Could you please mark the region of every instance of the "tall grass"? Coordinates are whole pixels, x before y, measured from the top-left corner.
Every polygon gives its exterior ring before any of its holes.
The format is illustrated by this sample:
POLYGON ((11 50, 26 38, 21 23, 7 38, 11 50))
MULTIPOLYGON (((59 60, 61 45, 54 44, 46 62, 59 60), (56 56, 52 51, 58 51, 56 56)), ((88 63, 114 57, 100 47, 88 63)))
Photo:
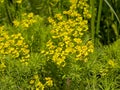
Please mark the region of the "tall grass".
POLYGON ((98 11, 97 20, 96 31, 95 35, 96 33, 96 42, 94 43, 99 44, 99 38, 100 26, 101 13, 102 11, 103 0, 99 0, 99 6, 98 11))

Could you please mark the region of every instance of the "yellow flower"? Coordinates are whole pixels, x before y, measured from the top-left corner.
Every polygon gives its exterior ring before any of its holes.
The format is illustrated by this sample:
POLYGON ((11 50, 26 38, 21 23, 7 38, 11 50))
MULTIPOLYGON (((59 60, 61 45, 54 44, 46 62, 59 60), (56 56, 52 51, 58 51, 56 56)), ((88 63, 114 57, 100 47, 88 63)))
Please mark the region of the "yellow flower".
POLYGON ((45 53, 45 50, 43 50, 42 49, 41 54, 45 53))
POLYGON ((59 20, 63 20, 61 19, 63 18, 61 14, 56 14, 55 17, 56 18, 59 20))
POLYGON ((53 82, 51 78, 49 77, 47 77, 45 78, 46 82, 45 84, 48 86, 53 86, 53 82))
POLYGON ((9 39, 9 37, 7 33, 4 33, 4 37, 5 39, 9 39))
POLYGON ((88 60, 88 58, 86 58, 85 57, 84 62, 87 62, 88 60))
POLYGON ((22 0, 16 0, 16 3, 21 4, 22 2, 22 0))
POLYGON ((21 59, 20 62, 25 62, 25 60, 23 59, 21 59))
POLYGON ((56 22, 50 17, 49 16, 48 21, 53 24, 56 22))
POLYGON ((24 45, 24 48, 28 48, 28 45, 24 45))
POLYGON ((27 15, 27 13, 23 13, 22 15, 23 17, 27 15))
POLYGON ((34 16, 34 14, 33 13, 29 13, 28 16, 28 18, 30 18, 34 16))
POLYGON ((92 42, 88 42, 88 44, 83 42, 82 40, 84 36, 84 32, 85 32, 89 29, 88 24, 88 18, 85 17, 89 14, 89 5, 88 5, 86 0, 70 0, 72 4, 72 6, 70 6, 70 10, 67 11, 63 11, 63 14, 65 15, 60 14, 56 14, 54 17, 54 18, 49 17, 48 20, 52 27, 51 32, 51 34, 50 32, 52 38, 47 42, 46 46, 46 50, 44 50, 43 54, 49 58, 49 59, 54 61, 58 66, 63 66, 61 65, 65 63, 65 59, 68 57, 66 56, 72 56, 77 60, 84 60, 82 61, 87 62, 87 57, 89 53, 93 52, 94 47, 93 46, 92 42), (79 13, 78 14, 77 8, 80 8, 83 12, 79 13), (66 15, 65 19, 63 19, 63 15, 64 16, 66 15), (77 6, 76 4, 77 2, 77 6), (56 20, 57 18, 57 22, 56 20), (84 13, 84 16, 83 14, 84 13))
POLYGON ((109 60, 108 63, 110 65, 113 67, 115 67, 115 62, 113 60, 109 60))
POLYGON ((54 50, 50 50, 50 53, 48 54, 54 54, 54 50))
POLYGON ((24 62, 23 64, 27 66, 28 66, 28 62, 24 62))
POLYGON ((27 59, 31 56, 28 54, 23 58, 27 59))
POLYGON ((2 54, 6 53, 5 52, 4 49, 1 49, 0 52, 2 54))
POLYGON ((37 90, 44 90, 44 86, 40 81, 35 85, 36 89, 37 90))
POLYGON ((15 44, 15 40, 8 40, 9 43, 13 45, 15 44))
POLYGON ((4 1, 5 0, 0 0, 0 3, 3 3, 4 1))
POLYGON ((36 22, 36 20, 32 19, 30 19, 29 22, 30 25, 36 22))
POLYGON ((23 25, 23 27, 28 28, 29 26, 29 24, 24 22, 23 25))
POLYGON ((38 79, 40 77, 37 75, 32 76, 35 78, 33 79, 38 79))
POLYGON ((24 55, 29 54, 30 50, 28 49, 26 49, 22 52, 24 52, 24 55))
POLYGON ((31 81, 28 83, 33 84, 35 83, 35 80, 31 79, 33 80, 29 80, 31 81))
POLYGON ((0 44, 0 49, 2 49, 4 45, 4 43, 2 41, 0 44))
POLYGON ((82 41, 80 38, 74 38, 73 40, 77 43, 79 44, 83 42, 82 41))
POLYGON ((86 46, 82 46, 82 50, 85 51, 89 48, 86 46))
POLYGON ((0 48, 1 50, 3 46, 0 46, 0 48))
POLYGON ((8 43, 7 41, 4 45, 5 48, 9 47, 10 45, 9 41, 8 43))
POLYGON ((0 36, 0 41, 2 41, 6 38, 1 37, 0 36))
POLYGON ((6 65, 2 62, 0 65, 0 69, 2 69, 6 67, 6 65))
POLYGON ((20 24, 20 22, 16 20, 14 20, 13 23, 17 28, 20 24))
POLYGON ((19 46, 22 46, 23 44, 23 40, 18 40, 17 44, 15 45, 19 46))

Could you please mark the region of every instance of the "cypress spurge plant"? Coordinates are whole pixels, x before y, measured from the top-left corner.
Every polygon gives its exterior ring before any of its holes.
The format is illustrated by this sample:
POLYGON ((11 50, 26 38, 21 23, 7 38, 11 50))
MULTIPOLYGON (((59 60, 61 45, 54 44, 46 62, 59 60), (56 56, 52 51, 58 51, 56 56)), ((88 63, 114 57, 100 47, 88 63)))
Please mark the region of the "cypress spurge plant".
MULTIPOLYGON (((72 80, 78 84, 81 80, 80 79, 79 73, 76 71, 81 72, 82 69, 80 69, 83 65, 81 64, 86 62, 90 59, 88 57, 90 53, 91 53, 94 51, 94 47, 92 41, 88 40, 85 40, 85 38, 89 29, 88 24, 88 18, 89 20, 91 18, 91 14, 89 12, 89 6, 85 0, 81 0, 83 1, 75 2, 71 3, 70 9, 67 11, 63 11, 63 14, 59 13, 54 16, 54 18, 49 17, 48 20, 50 24, 51 28, 50 34, 51 38, 50 39, 46 44, 46 48, 40 52, 46 57, 47 61, 48 62, 52 62, 57 65, 58 68, 64 72, 64 77, 71 81, 71 78, 74 79, 72 80), (75 80, 79 78, 79 80, 75 81, 75 80), (73 69, 70 68, 72 67, 73 69)), ((68 86, 67 89, 71 87, 71 85, 68 85, 68 82, 67 80, 66 83, 68 86)), ((62 79, 62 76, 61 77, 62 79)))
POLYGON ((64 67, 65 63, 65 59, 71 55, 74 60, 83 60, 87 58, 85 58, 89 53, 93 52, 93 45, 91 41, 86 41, 85 44, 83 40, 82 40, 85 34, 84 33, 88 31, 88 20, 86 19, 90 18, 91 15, 90 15, 88 10, 89 6, 85 1, 80 1, 78 5, 74 4, 69 8, 71 9, 67 11, 63 11, 63 15, 61 14, 56 14, 54 18, 54 19, 49 17, 48 19, 52 26, 52 29, 50 33, 51 35, 51 39, 47 42, 46 46, 46 50, 44 50, 41 52, 48 56, 48 60, 49 59, 51 58, 57 65, 59 65, 63 64, 64 67), (79 6, 79 9, 83 10, 83 11, 80 15, 76 10, 79 6), (81 4, 84 3, 86 4, 81 4))
POLYGON ((24 38, 23 38, 21 33, 14 34, 10 35, 8 31, 7 31, 5 26, 0 26, 0 55, 2 55, 2 57, 10 56, 11 58, 15 58, 16 59, 17 58, 21 60, 21 62, 27 62, 25 60, 29 59, 30 56, 29 53, 30 50, 28 49, 28 45, 25 43, 24 38))

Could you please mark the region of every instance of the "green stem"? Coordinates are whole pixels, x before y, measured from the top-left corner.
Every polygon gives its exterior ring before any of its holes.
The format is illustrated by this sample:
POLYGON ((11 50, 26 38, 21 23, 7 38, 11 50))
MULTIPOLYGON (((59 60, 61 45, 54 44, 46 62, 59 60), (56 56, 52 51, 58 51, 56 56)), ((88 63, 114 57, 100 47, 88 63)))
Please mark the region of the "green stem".
POLYGON ((99 0, 99 7, 97 19, 97 23, 96 32, 96 37, 97 35, 96 40, 97 38, 96 42, 98 45, 99 40, 98 42, 98 37, 100 26, 100 21, 101 17, 102 7, 103 0, 99 0))
POLYGON ((91 22, 91 29, 92 39, 94 43, 94 41, 95 29, 95 7, 94 3, 95 5, 95 0, 90 0, 91 10, 92 15, 91 22))

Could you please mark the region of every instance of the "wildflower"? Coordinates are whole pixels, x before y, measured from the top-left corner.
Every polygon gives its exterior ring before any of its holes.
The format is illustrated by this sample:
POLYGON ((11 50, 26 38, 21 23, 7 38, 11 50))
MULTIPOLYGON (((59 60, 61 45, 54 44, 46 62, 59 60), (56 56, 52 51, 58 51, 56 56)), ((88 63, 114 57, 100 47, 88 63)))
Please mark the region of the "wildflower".
POLYGON ((26 59, 29 59, 30 57, 30 55, 28 53, 27 55, 23 57, 26 59))
POLYGON ((84 62, 87 62, 88 60, 88 58, 86 58, 85 57, 84 62))
POLYGON ((53 82, 51 78, 50 77, 46 77, 45 79, 46 81, 46 85, 49 86, 53 86, 53 82))
POLYGON ((31 18, 35 15, 33 13, 29 13, 28 16, 28 18, 31 18))
POLYGON ((23 40, 18 40, 18 41, 16 45, 21 46, 23 44, 23 40))
POLYGON ((61 19, 63 18, 61 14, 56 14, 55 17, 56 18, 59 20, 63 20, 61 19))
POLYGON ((16 20, 14 20, 13 23, 17 28, 20 24, 20 22, 16 20))
POLYGON ((4 33, 4 37, 5 39, 9 39, 9 37, 7 33, 4 33))
POLYGON ((49 23, 50 23, 54 24, 55 22, 50 16, 48 19, 49 23))
POLYGON ((4 47, 0 45, 0 49, 2 49, 4 47))
POLYGON ((115 62, 113 60, 109 60, 108 63, 110 66, 115 67, 115 62))
POLYGON ((0 3, 3 3, 4 1, 5 0, 0 0, 0 3))
POLYGON ((77 43, 79 44, 83 42, 82 41, 80 38, 74 38, 73 40, 77 43))
POLYGON ((2 69, 6 67, 6 65, 2 62, 0 65, 0 69, 2 69))
POLYGON ((37 90, 44 90, 44 86, 40 81, 35 85, 36 89, 37 90))
POLYGON ((22 15, 23 17, 27 15, 27 13, 23 13, 22 15))
POLYGON ((35 78, 33 79, 38 79, 40 77, 37 75, 32 76, 35 78))
POLYGON ((16 0, 16 3, 21 4, 22 2, 22 0, 16 0))
POLYGON ((30 25, 26 22, 23 22, 22 26, 26 28, 30 27, 28 26, 30 25))
MULTIPOLYGON (((0 33, 1 36, 0 37, 1 38, 2 35, 2 38, 0 42, 0 54, 4 56, 6 55, 10 55, 11 58, 19 58, 17 57, 21 56, 20 59, 24 57, 24 59, 27 59, 25 60, 29 59, 30 56, 29 55, 28 45, 26 45, 22 36, 21 37, 21 33, 9 35, 7 31, 3 30, 5 31, 0 31, 3 33, 0 33), (22 47, 23 50, 21 50, 22 47)), ((27 64, 29 62, 26 62, 26 66, 27 64)), ((1 26, 0 29, 1 30, 2 30, 1 26)))
POLYGON ((89 6, 85 0, 81 0, 79 1, 75 0, 71 0, 72 5, 70 6, 70 10, 67 11, 63 11, 63 12, 64 16, 63 15, 61 14, 56 14, 54 17, 54 18, 49 17, 48 20, 51 25, 52 25, 51 34, 51 38, 46 44, 46 48, 45 50, 40 53, 42 53, 46 56, 51 60, 52 60, 59 66, 66 65, 65 62, 66 58, 70 56, 74 56, 72 57, 76 60, 84 60, 82 61, 87 62, 88 58, 86 57, 90 54, 89 53, 93 52, 94 47, 91 41, 84 43, 83 40, 82 40, 85 35, 83 34, 89 29, 88 24, 87 16, 89 13, 89 6), (77 8, 79 8, 84 12, 79 13, 78 14, 77 8), (66 16, 68 17, 64 19, 63 18, 63 17, 66 16), (78 3, 77 5, 75 4, 78 3), (56 20, 57 18, 57 22, 56 20))
POLYGON ((31 81, 28 83, 33 84, 35 83, 35 80, 31 79, 33 80, 29 80, 31 81))

